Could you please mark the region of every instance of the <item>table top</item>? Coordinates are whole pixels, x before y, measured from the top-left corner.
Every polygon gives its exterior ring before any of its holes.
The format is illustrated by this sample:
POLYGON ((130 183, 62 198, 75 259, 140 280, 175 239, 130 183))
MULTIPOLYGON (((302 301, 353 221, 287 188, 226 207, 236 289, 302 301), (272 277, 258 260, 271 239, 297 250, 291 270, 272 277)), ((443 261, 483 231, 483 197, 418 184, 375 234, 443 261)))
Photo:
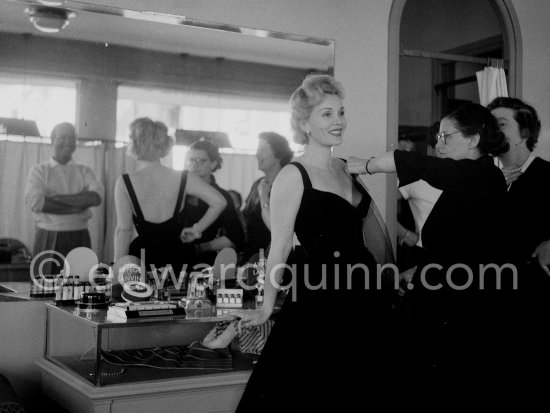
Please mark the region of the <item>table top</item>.
MULTIPOLYGON (((30 297, 30 282, 0 282, 0 295, 3 296, 14 298, 29 300, 34 299, 30 297)), ((1 302, 1 296, 0 299, 1 302)))
POLYGON ((112 328, 135 327, 141 324, 191 323, 211 322, 230 321, 235 319, 234 313, 235 309, 218 309, 214 306, 207 308, 187 310, 185 315, 177 315, 136 318, 127 319, 111 315, 106 309, 84 310, 74 306, 59 306, 52 303, 45 303, 48 311, 60 312, 71 317, 76 317, 89 324, 102 328, 112 328))

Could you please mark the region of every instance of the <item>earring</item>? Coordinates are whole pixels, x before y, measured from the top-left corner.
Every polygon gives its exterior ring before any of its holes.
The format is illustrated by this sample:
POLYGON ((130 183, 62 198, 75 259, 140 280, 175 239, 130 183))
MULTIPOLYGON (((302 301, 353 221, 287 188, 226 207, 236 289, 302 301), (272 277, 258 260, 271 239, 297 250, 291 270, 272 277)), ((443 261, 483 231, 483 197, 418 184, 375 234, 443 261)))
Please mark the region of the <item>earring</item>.
POLYGON ((308 140, 309 138, 311 134, 311 133, 308 129, 305 133, 305 136, 308 140))

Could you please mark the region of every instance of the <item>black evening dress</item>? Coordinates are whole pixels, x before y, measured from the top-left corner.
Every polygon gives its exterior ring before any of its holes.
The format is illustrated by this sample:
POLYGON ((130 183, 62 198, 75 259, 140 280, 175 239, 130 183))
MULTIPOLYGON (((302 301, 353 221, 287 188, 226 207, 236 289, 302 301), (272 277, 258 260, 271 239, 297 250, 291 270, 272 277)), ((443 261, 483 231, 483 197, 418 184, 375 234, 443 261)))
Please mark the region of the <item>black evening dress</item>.
MULTIPOLYGON (((191 243, 195 247, 199 244, 214 240, 219 237, 225 236, 234 244, 234 248, 238 253, 244 248, 245 238, 244 230, 233 202, 230 194, 218 185, 212 175, 210 184, 215 189, 226 199, 226 207, 215 221, 202 234, 201 238, 191 243)), ((187 195, 185 199, 184 207, 185 211, 185 226, 190 227, 201 219, 207 211, 209 207, 207 203, 195 197, 187 195)), ((218 251, 206 251, 197 254, 197 264, 202 265, 213 265, 215 261, 218 251)))
POLYGON ((550 319, 550 278, 540 267, 537 259, 531 256, 539 244, 550 239, 550 193, 547 189, 550 178, 550 163, 536 156, 525 171, 508 188, 506 209, 509 214, 507 222, 507 239, 512 248, 510 252, 511 258, 518 268, 519 274, 519 285, 517 293, 517 304, 509 318, 510 324, 515 323, 515 329, 511 343, 515 348, 514 354, 520 369, 516 376, 524 378, 521 380, 533 400, 534 383, 538 381, 538 372, 547 371, 550 367, 550 355, 548 351, 550 341, 545 327, 550 319))
POLYGON ((141 258, 143 252, 145 259, 145 263, 147 271, 152 271, 152 264, 157 269, 171 265, 175 275, 177 277, 183 268, 184 264, 195 261, 194 247, 183 243, 180 238, 180 234, 184 227, 184 210, 180 211, 184 195, 187 178, 187 172, 183 171, 179 190, 173 216, 164 222, 158 223, 153 223, 145 220, 132 184, 128 174, 123 174, 123 179, 127 188, 134 211, 133 220, 138 236, 131 242, 129 250, 129 255, 141 258))
POLYGON ((396 150, 394 156, 398 177, 402 186, 420 179, 443 191, 430 214, 422 230, 422 238, 426 253, 411 282, 406 298, 411 318, 411 334, 407 341, 409 370, 413 375, 409 380, 408 391, 413 392, 415 407, 445 410, 452 404, 462 408, 476 402, 479 406, 505 399, 515 350, 510 346, 511 332, 508 325, 511 308, 514 304, 513 273, 509 267, 500 273, 501 285, 497 282, 498 275, 493 269, 506 265, 509 255, 505 236, 506 186, 504 177, 490 156, 482 156, 475 160, 467 159, 458 160, 438 158, 396 150), (501 396, 495 397, 497 391, 503 392, 501 396))
POLYGON ((262 217, 262 208, 258 192, 258 187, 263 177, 253 183, 252 187, 243 207, 242 212, 246 225, 246 238, 244 250, 241 257, 241 262, 248 262, 251 257, 263 250, 266 255, 271 239, 271 233, 269 229, 265 224, 262 217))
POLYGON ((272 331, 253 371, 236 412, 327 411, 349 411, 367 400, 384 399, 388 391, 395 391, 390 381, 395 371, 394 337, 396 330, 392 313, 391 295, 377 285, 375 260, 364 244, 362 226, 372 200, 364 188, 354 181, 362 197, 358 205, 354 206, 338 195, 313 188, 308 175, 303 165, 293 162, 302 175, 304 191, 295 223, 295 232, 305 254, 303 261, 297 264, 294 282, 277 317, 272 331), (356 266, 348 280, 348 267, 356 266))

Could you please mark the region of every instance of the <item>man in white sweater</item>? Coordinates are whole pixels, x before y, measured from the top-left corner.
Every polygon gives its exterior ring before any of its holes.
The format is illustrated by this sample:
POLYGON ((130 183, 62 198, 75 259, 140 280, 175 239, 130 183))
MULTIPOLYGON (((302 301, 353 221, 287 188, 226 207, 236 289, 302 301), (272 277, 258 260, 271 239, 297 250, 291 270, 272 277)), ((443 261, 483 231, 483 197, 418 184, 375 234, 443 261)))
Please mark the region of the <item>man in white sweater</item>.
MULTIPOLYGON (((76 134, 74 126, 69 123, 60 123, 53 128, 51 137, 54 148, 54 154, 53 158, 33 168, 28 177, 26 191, 26 202, 33 213, 37 228, 33 251, 35 255, 47 250, 52 250, 66 256, 68 252, 77 247, 91 247, 87 223, 92 215, 90 207, 101 205, 104 190, 103 185, 97 180, 93 171, 87 166, 76 164, 71 157, 76 148, 76 134)), ((54 271, 54 267, 43 269, 49 272, 54 271)))

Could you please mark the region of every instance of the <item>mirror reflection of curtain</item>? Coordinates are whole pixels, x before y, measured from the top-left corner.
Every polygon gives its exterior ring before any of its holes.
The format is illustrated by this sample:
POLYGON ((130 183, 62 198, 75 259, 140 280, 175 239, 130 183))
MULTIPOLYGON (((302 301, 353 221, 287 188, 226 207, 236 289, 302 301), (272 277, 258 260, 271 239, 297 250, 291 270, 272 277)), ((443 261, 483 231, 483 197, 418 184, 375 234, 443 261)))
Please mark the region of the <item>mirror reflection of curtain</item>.
POLYGON ((126 156, 126 147, 112 147, 105 152, 105 170, 108 171, 103 182, 105 189, 105 197, 103 205, 105 213, 105 225, 103 235, 104 235, 103 252, 103 262, 109 264, 113 261, 114 255, 114 234, 116 226, 116 210, 114 198, 114 190, 116 182, 119 176, 126 172, 131 172, 135 170, 136 161, 132 158, 126 156))
POLYGON ((221 169, 215 173, 216 180, 219 186, 226 190, 232 189, 238 191, 242 197, 243 203, 249 193, 254 181, 264 175, 258 168, 258 164, 255 155, 251 154, 234 154, 222 153, 223 164, 221 169))
POLYGON ((508 91, 505 72, 503 68, 489 67, 485 67, 483 71, 476 72, 476 78, 477 78, 480 101, 480 105, 486 106, 494 99, 497 97, 508 97, 508 91))

